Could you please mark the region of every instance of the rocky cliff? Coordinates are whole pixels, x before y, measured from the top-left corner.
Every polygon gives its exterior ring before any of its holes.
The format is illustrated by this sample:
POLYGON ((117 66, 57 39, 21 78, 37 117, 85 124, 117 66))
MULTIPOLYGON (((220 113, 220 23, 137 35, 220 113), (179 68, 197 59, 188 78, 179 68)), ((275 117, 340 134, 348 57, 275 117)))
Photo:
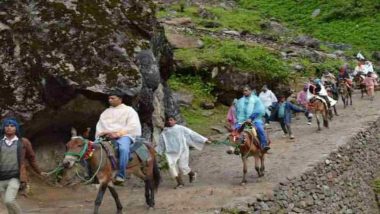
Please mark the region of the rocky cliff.
POLYGON ((88 0, 67 0, 18 1, 1 1, 0 7, 0 109, 2 117, 9 115, 15 116, 23 122, 25 134, 37 144, 57 139, 63 140, 69 133, 71 125, 80 128, 94 126, 101 112, 106 108, 108 90, 117 89, 125 93, 125 102, 138 110, 143 127, 145 137, 152 138, 163 125, 164 112, 178 115, 178 110, 166 82, 172 67, 172 52, 164 35, 163 29, 155 19, 155 4, 149 0, 104 0, 100 1, 88 0))

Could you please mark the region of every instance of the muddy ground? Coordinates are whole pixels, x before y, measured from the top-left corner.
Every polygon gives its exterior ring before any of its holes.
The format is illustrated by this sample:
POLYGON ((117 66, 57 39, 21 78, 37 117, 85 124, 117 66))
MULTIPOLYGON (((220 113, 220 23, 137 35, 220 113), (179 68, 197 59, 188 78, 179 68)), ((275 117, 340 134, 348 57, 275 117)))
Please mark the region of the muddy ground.
MULTIPOLYGON (((365 128, 369 122, 374 121, 380 114, 380 96, 373 101, 366 99, 361 99, 356 92, 353 98, 353 105, 344 110, 341 101, 337 104, 340 116, 334 117, 330 124, 331 129, 324 129, 318 133, 315 121, 308 127, 305 117, 301 114, 293 119, 293 131, 296 139, 292 140, 283 137, 278 123, 271 123, 270 135, 273 143, 271 151, 266 160, 266 175, 262 178, 258 178, 253 165, 253 159, 249 162, 248 185, 240 186, 242 175, 242 164, 239 156, 225 154, 226 146, 218 144, 207 145, 202 152, 191 150, 191 167, 199 174, 196 183, 186 185, 183 189, 174 190, 175 181, 171 180, 167 172, 163 172, 163 181, 156 196, 156 209, 148 210, 144 203, 143 183, 134 177, 127 181, 125 186, 117 188, 123 205, 125 213, 179 213, 183 214, 190 213, 214 213, 224 207, 245 206, 253 201, 256 196, 261 193, 270 193, 274 186, 287 177, 292 177, 300 174, 328 155, 330 151, 345 143, 359 130, 365 128)), ((54 213, 58 214, 75 213, 91 213, 93 208, 93 202, 96 196, 96 185, 81 185, 70 188, 57 188, 49 186, 36 179, 33 184, 33 194, 28 199, 21 196, 17 198, 25 213, 54 213)), ((101 213, 114 213, 116 209, 109 193, 107 191, 101 209, 101 213)), ((0 213, 5 213, 4 207, 0 204, 0 213)))

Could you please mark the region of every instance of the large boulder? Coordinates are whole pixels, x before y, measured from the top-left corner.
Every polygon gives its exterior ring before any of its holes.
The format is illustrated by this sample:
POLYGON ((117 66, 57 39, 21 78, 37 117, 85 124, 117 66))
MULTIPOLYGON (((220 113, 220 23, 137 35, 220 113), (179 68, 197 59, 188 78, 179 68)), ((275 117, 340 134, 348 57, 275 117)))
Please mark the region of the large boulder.
POLYGON ((151 140, 157 122, 152 121, 162 120, 166 113, 179 113, 166 82, 172 68, 172 51, 165 37, 164 31, 154 16, 155 6, 151 0, 138 0, 125 1, 121 0, 85 1, 43 0, 39 1, 1 1, 0 6, 0 63, 0 112, 2 117, 9 115, 15 116, 23 122, 26 136, 37 142, 49 139, 41 136, 51 135, 56 132, 68 137, 70 126, 94 127, 100 113, 107 107, 107 92, 113 88, 124 92, 126 103, 133 106, 138 112, 145 131, 143 135, 151 140), (163 105, 154 105, 155 101, 163 105))

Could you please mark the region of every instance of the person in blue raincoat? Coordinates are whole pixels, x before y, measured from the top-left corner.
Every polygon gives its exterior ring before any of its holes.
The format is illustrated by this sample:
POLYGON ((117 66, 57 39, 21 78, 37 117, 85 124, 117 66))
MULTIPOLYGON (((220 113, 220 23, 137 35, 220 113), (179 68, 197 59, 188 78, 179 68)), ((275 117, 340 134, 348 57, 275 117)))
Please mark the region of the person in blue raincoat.
POLYGON ((236 110, 237 122, 235 128, 239 130, 244 123, 253 123, 256 128, 259 139, 261 144, 261 148, 265 151, 269 150, 270 148, 268 145, 266 134, 264 128, 263 118, 265 114, 265 107, 260 99, 254 94, 249 86, 245 86, 243 89, 243 95, 238 101, 236 106, 236 110))
POLYGON ((270 120, 273 121, 278 121, 280 124, 285 136, 289 135, 290 139, 294 139, 294 136, 292 132, 291 125, 291 121, 292 111, 297 112, 306 112, 306 110, 295 105, 294 105, 288 101, 286 99, 285 95, 280 95, 279 99, 279 102, 273 103, 271 107, 271 113, 270 120))

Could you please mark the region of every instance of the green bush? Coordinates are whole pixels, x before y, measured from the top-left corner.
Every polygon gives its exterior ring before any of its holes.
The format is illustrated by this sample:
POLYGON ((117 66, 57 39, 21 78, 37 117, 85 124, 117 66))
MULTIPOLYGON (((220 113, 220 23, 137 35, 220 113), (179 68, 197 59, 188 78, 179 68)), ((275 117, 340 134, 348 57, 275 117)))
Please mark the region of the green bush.
POLYGON ((380 2, 371 0, 341 0, 327 1, 313 0, 300 2, 295 0, 258 0, 254 1, 250 0, 240 0, 238 4, 247 9, 254 9, 259 12, 262 16, 268 17, 275 17, 288 24, 295 29, 297 29, 301 32, 312 35, 322 40, 340 43, 345 43, 354 45, 356 49, 378 50, 380 46, 380 15, 379 11, 380 7, 380 2), (311 15, 313 11, 318 8, 321 10, 320 15, 314 18, 311 15))

